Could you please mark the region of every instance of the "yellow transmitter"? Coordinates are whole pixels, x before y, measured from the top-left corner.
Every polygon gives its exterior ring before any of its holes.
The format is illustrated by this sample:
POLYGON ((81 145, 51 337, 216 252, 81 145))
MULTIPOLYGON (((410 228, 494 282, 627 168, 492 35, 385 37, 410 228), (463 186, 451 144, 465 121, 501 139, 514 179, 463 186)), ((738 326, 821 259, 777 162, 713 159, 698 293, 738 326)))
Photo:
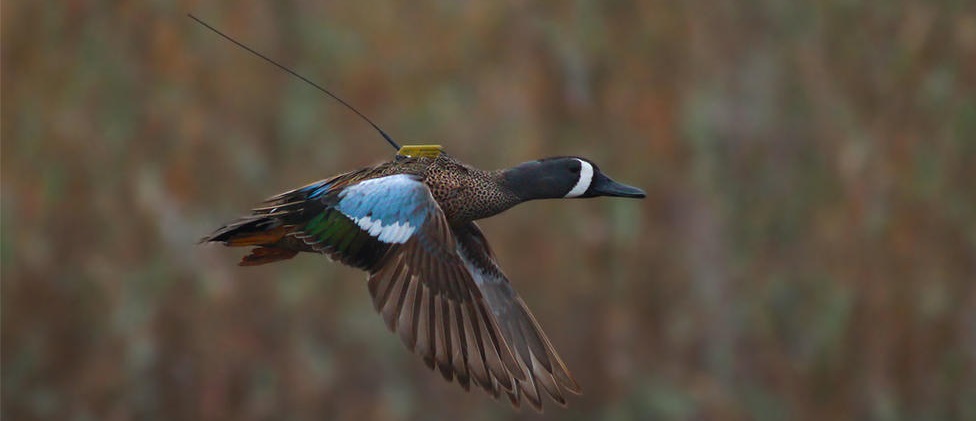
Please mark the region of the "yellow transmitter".
POLYGON ((417 158, 422 157, 426 157, 437 158, 443 151, 442 145, 404 145, 398 150, 397 155, 417 158))

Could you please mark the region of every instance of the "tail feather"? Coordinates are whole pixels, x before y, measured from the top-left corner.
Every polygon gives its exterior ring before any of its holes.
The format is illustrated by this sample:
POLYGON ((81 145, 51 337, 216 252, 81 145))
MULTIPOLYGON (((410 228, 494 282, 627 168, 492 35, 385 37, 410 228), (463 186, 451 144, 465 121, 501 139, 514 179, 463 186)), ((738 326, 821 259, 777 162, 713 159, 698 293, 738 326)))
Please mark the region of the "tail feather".
POLYGON ((239 265, 242 266, 255 266, 293 258, 298 252, 298 251, 272 247, 258 247, 253 249, 249 255, 243 257, 239 265))
POLYGON ((282 226, 268 230, 268 231, 240 234, 225 241, 225 245, 233 247, 246 246, 257 246, 275 244, 284 237, 284 235, 288 233, 288 229, 282 226))
POLYGON ((271 245, 280 240, 288 231, 278 220, 260 215, 241 218, 218 229, 211 234, 202 238, 199 242, 221 242, 228 246, 238 246, 271 245))
POLYGON ((247 255, 243 257, 239 265, 244 266, 254 266, 292 258, 297 254, 298 250, 285 248, 282 241, 292 228, 283 224, 276 218, 263 215, 252 215, 234 221, 218 229, 211 234, 202 238, 199 242, 219 242, 232 247, 257 246, 247 255))

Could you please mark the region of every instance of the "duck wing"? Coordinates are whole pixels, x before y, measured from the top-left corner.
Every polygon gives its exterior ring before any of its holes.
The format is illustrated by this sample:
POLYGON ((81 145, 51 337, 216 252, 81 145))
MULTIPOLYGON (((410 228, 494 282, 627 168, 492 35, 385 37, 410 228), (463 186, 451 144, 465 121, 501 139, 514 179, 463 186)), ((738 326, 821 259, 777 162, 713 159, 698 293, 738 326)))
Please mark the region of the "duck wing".
POLYGON ((468 272, 472 277, 507 342, 515 354, 516 358, 529 374, 526 379, 518 380, 518 387, 509 393, 509 397, 516 403, 520 391, 535 408, 541 408, 539 385, 557 403, 565 405, 564 390, 580 395, 581 389, 545 334, 540 325, 502 271, 486 239, 477 224, 471 222, 453 230, 458 241, 457 250, 468 272))
POLYGON ((579 394, 580 389, 532 314, 499 268, 485 238, 476 224, 470 223, 452 228, 427 187, 417 177, 397 175, 362 182, 346 188, 335 207, 372 238, 387 245, 385 254, 370 271, 368 285, 376 307, 391 330, 397 332, 406 346, 421 356, 430 369, 437 368, 448 382, 455 379, 467 390, 471 382, 498 398, 503 390, 514 405, 518 406, 523 396, 535 409, 541 409, 540 386, 556 403, 565 404, 564 390, 579 394))

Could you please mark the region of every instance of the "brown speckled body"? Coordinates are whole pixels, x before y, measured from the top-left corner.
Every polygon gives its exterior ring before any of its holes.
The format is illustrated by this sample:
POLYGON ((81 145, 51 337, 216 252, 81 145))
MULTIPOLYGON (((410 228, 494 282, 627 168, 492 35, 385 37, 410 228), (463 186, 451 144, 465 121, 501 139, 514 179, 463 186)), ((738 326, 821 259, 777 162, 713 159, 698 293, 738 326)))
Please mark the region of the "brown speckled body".
POLYGON ((445 152, 434 158, 416 158, 399 156, 393 161, 384 163, 365 171, 361 179, 374 178, 397 174, 410 174, 420 176, 431 191, 434 198, 439 204, 451 225, 458 225, 495 215, 517 204, 521 201, 516 195, 500 183, 503 175, 500 171, 487 171, 474 168, 454 159, 445 152))

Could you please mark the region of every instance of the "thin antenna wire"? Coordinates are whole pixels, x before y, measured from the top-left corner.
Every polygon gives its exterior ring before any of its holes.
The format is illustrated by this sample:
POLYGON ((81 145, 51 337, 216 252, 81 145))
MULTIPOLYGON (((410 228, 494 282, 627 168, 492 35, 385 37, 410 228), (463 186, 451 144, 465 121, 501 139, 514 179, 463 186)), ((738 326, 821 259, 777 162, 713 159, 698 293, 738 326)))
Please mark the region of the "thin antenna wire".
POLYGON ((385 140, 398 151, 402 148, 386 133, 368 118, 352 106, 326 89, 303 76, 245 45, 208 24, 191 14, 187 14, 187 16, 212 31, 242 48, 309 84, 336 100, 346 107, 351 110, 367 122, 382 135, 385 140))

